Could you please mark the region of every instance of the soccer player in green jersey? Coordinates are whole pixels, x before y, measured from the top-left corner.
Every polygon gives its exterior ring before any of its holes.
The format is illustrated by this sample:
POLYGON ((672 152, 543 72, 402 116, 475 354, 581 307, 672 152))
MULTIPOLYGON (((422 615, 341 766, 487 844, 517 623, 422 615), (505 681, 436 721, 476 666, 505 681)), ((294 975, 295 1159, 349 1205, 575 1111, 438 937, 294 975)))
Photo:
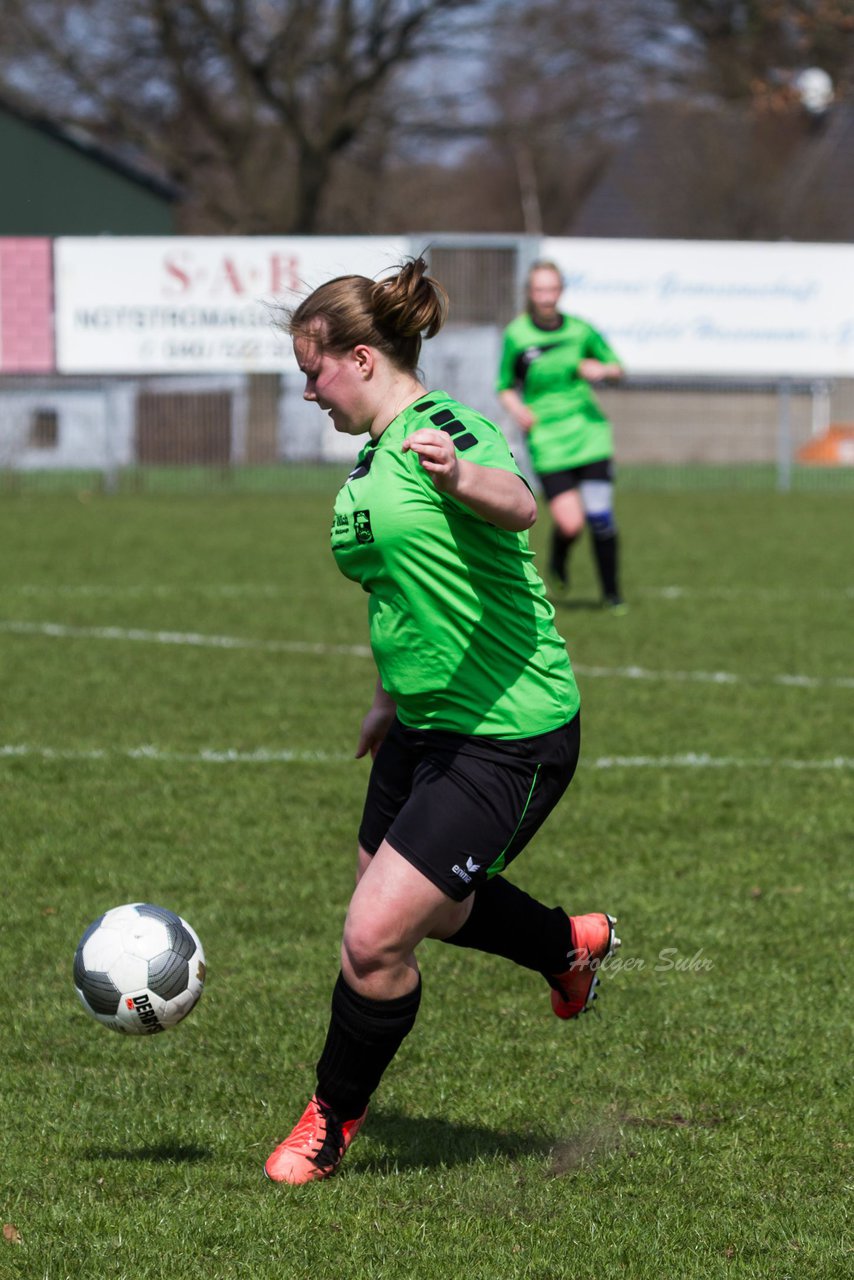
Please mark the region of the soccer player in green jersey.
POLYGON ((569 553, 586 522, 589 526, 604 603, 616 612, 624 612, 618 576, 618 535, 613 513, 613 443, 611 426, 595 398, 591 385, 622 377, 620 360, 601 334, 584 321, 557 310, 564 283, 556 264, 539 260, 529 269, 527 284, 527 309, 505 329, 497 387, 499 397, 526 437, 531 462, 548 501, 553 522, 548 570, 558 590, 567 588, 569 553))
POLYGON ((333 1174, 365 1118, 370 1098, 416 1018, 422 991, 415 949, 428 937, 504 957, 545 977, 555 1014, 564 1019, 577 1017, 593 1000, 597 967, 616 945, 613 917, 603 912, 577 916, 536 901, 502 875, 560 799, 574 774, 579 750, 579 697, 565 645, 554 626, 554 611, 532 562, 526 531, 536 519, 536 502, 496 425, 441 391, 426 391, 416 372, 422 337, 432 337, 444 321, 447 297, 419 257, 378 282, 359 276, 340 277, 315 290, 288 318, 296 356, 306 378, 304 395, 327 414, 337 432, 369 437, 336 500, 331 533, 332 551, 340 569, 368 593, 370 640, 378 671, 373 701, 361 727, 356 756, 373 758, 359 835, 357 882, 347 914, 327 1036, 317 1067, 317 1088, 296 1127, 265 1162, 271 1180, 299 1185, 333 1174))

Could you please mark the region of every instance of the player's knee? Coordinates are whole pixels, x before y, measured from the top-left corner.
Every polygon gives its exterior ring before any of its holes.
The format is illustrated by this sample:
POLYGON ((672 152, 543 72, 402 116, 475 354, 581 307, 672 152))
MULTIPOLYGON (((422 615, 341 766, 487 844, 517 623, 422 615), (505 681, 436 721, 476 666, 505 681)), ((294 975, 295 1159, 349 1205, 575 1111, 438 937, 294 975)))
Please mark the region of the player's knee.
POLYGON ((362 979, 383 969, 394 966, 400 959, 393 940, 382 927, 381 922, 373 920, 348 920, 345 926, 342 944, 342 959, 344 966, 356 977, 362 979))
POLYGON ((570 540, 576 538, 582 531, 584 527, 584 517, 582 513, 577 518, 571 519, 564 518, 556 522, 560 534, 565 538, 570 540))

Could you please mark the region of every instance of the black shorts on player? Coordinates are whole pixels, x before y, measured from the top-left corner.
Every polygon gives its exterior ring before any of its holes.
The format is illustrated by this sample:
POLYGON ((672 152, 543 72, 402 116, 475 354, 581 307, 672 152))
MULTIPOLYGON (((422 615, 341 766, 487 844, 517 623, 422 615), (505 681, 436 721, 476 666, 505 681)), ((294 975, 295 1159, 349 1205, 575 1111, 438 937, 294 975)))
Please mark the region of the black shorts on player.
POLYGON ((614 483, 615 471, 613 459, 609 458, 592 462, 584 465, 537 475, 546 497, 549 501, 564 492, 582 487, 586 482, 595 481, 614 483))
MULTIPOLYGON (((625 608, 618 582, 618 534, 613 510, 614 468, 613 459, 604 459, 580 466, 543 474, 538 477, 550 503, 568 491, 578 490, 586 524, 590 531, 595 562, 605 605, 615 612, 623 612, 625 608)), ((571 549, 578 533, 562 529, 557 521, 552 530, 548 567, 549 576, 559 591, 566 591, 569 580, 568 566, 571 549)))
POLYGON ((384 840, 450 898, 461 902, 480 885, 506 867, 526 845, 565 792, 577 767, 580 745, 580 720, 577 714, 566 725, 544 734, 521 739, 505 740, 412 729, 395 720, 373 763, 359 835, 361 847, 372 856, 384 840))

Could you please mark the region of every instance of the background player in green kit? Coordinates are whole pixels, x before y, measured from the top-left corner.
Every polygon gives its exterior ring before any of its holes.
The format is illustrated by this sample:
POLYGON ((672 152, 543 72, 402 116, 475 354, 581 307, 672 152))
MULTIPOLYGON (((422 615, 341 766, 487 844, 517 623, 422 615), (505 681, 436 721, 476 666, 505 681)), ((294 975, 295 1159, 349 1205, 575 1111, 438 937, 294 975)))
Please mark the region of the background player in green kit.
POLYGON ((602 336, 585 321, 557 310, 564 284, 558 267, 550 262, 536 262, 529 271, 526 294, 527 309, 505 329, 497 387, 500 398, 526 436, 530 460, 548 500, 553 521, 548 574, 561 590, 568 585, 568 562, 571 546, 588 522, 604 604, 620 613, 625 608, 619 588, 617 531, 613 513, 613 432, 593 393, 591 384, 621 378, 623 371, 617 355, 602 336))
POLYGON ((291 315, 288 326, 305 380, 305 399, 318 403, 338 432, 369 437, 335 502, 331 546, 339 568, 367 591, 371 644, 378 672, 373 702, 361 726, 357 755, 374 757, 359 834, 357 883, 347 914, 327 1036, 317 1067, 317 1088, 297 1126, 268 1159, 264 1170, 272 1180, 297 1185, 333 1174, 364 1120, 372 1093, 416 1018, 422 992, 415 949, 427 936, 502 956, 542 975, 550 985, 553 1011, 562 1019, 577 1017, 593 1000, 597 965, 617 944, 613 918, 603 912, 574 917, 534 900, 500 874, 523 848, 565 791, 575 770, 579 749, 578 693, 564 643, 553 626, 554 612, 533 565, 526 532, 536 517, 536 503, 497 426, 440 391, 427 392, 415 373, 423 336, 432 337, 444 321, 447 297, 418 258, 379 283, 360 276, 340 277, 314 291, 291 315))

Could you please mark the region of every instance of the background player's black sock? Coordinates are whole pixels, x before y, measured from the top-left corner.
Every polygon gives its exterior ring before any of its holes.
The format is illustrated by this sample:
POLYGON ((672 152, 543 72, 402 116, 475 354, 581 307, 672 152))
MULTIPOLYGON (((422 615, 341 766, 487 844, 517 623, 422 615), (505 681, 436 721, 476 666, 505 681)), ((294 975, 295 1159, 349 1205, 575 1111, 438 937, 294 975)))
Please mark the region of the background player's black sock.
POLYGON ((354 991, 339 973, 332 997, 332 1012, 325 1045, 317 1065, 317 1096, 333 1109, 340 1120, 352 1119, 361 1115, 403 1040, 414 1025, 421 998, 421 981, 411 993, 393 1000, 379 1001, 367 998, 354 991))
POLYGON ((573 946, 571 927, 567 914, 559 907, 547 907, 501 876, 495 876, 476 890, 471 914, 463 927, 455 934, 445 940, 453 945, 474 949, 501 956, 546 976, 562 973, 567 967, 567 957, 573 946))
POLYGON ((568 537, 561 532, 556 525, 552 525, 550 548, 548 565, 549 569, 565 586, 568 582, 569 574, 569 559, 571 548, 576 540, 576 536, 568 537))
POLYGON ((603 594, 606 599, 620 599, 618 580, 618 536, 615 532, 599 537, 595 531, 591 531, 592 535, 592 545, 598 573, 603 594))

